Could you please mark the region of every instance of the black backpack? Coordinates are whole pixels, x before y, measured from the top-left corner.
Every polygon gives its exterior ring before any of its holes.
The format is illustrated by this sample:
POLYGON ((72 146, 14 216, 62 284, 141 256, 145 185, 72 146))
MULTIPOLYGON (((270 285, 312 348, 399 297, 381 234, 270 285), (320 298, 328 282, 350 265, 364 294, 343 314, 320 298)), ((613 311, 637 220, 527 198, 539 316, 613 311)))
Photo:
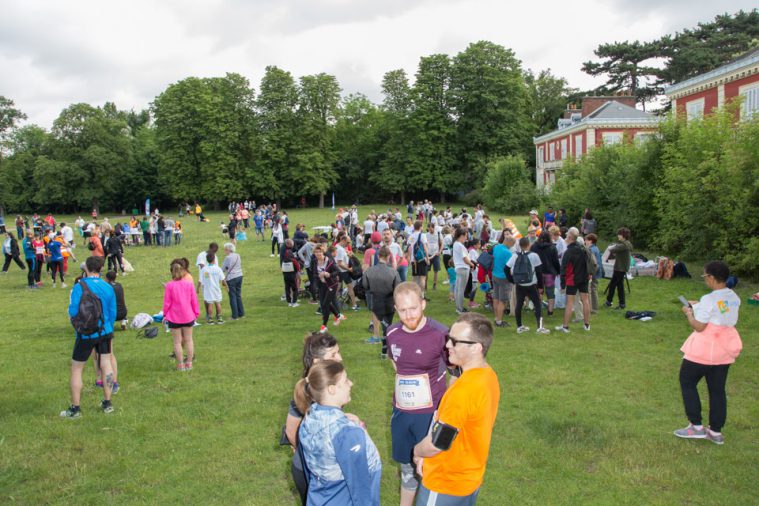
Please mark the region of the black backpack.
POLYGON ((93 293, 84 279, 79 282, 82 292, 78 307, 78 312, 71 320, 73 326, 79 336, 84 336, 97 333, 102 335, 105 325, 102 303, 98 296, 93 293))
POLYGON ((532 264, 529 258, 529 254, 526 252, 519 252, 512 271, 512 276, 516 284, 526 285, 532 282, 534 271, 532 264))
POLYGON ((349 256, 349 264, 352 269, 350 274, 351 278, 355 280, 360 278, 363 274, 363 269, 361 261, 354 255, 349 256))

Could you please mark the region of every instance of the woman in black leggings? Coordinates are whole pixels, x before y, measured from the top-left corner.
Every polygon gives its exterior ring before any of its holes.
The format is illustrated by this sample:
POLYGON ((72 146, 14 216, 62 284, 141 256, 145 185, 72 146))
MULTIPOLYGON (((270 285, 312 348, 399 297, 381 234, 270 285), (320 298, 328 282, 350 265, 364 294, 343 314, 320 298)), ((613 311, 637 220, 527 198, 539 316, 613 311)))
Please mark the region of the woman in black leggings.
POLYGON ((324 250, 322 245, 317 245, 314 250, 316 261, 315 271, 317 275, 318 283, 320 305, 322 317, 322 325, 320 329, 321 334, 327 332, 327 324, 330 313, 334 314, 334 325, 339 325, 340 321, 346 318, 339 311, 337 304, 337 292, 340 284, 339 273, 337 266, 333 258, 325 254, 324 250))

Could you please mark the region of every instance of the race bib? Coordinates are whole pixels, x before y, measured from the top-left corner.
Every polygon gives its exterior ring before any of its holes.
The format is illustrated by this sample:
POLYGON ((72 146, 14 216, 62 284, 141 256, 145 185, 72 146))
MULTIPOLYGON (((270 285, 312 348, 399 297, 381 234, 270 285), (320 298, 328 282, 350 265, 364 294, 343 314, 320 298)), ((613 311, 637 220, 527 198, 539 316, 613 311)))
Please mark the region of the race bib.
POLYGON ((282 271, 282 272, 287 273, 294 272, 294 266, 292 262, 283 262, 281 267, 282 271))
POLYGON ((412 410, 428 408, 433 406, 432 396, 429 379, 427 373, 418 375, 396 375, 395 393, 396 407, 400 409, 408 410, 412 410))

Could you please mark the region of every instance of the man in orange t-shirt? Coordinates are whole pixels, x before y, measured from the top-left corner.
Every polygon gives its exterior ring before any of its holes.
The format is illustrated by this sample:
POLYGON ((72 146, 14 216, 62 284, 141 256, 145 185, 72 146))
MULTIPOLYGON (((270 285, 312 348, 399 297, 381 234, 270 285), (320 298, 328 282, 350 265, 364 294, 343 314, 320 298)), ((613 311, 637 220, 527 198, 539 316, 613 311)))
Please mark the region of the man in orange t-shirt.
POLYGON ((484 359, 493 339, 493 326, 485 316, 477 313, 464 313, 451 327, 446 346, 449 352, 449 359, 452 364, 461 367, 462 374, 445 393, 435 414, 431 433, 414 447, 414 461, 423 480, 416 497, 416 505, 468 506, 476 503, 486 466, 492 433, 498 409, 500 390, 497 375, 484 359))

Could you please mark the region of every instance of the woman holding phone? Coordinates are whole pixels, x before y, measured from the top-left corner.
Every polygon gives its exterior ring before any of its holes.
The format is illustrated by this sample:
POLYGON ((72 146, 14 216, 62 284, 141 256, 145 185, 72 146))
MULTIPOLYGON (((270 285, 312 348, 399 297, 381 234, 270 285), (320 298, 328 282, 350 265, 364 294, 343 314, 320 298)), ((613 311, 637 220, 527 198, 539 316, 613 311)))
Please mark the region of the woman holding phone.
POLYGON ((674 431, 676 437, 692 439, 707 439, 719 445, 725 443, 721 431, 726 419, 727 410, 726 381, 730 364, 734 363, 742 348, 741 338, 735 328, 738 318, 740 298, 725 285, 730 273, 729 268, 724 262, 713 261, 706 264, 702 276, 706 284, 712 291, 703 297, 697 302, 693 301, 681 308, 693 331, 680 349, 684 354, 679 376, 685 410, 689 423, 687 427, 674 431), (706 378, 709 395, 709 427, 702 426, 701 404, 697 386, 702 378, 706 378))

